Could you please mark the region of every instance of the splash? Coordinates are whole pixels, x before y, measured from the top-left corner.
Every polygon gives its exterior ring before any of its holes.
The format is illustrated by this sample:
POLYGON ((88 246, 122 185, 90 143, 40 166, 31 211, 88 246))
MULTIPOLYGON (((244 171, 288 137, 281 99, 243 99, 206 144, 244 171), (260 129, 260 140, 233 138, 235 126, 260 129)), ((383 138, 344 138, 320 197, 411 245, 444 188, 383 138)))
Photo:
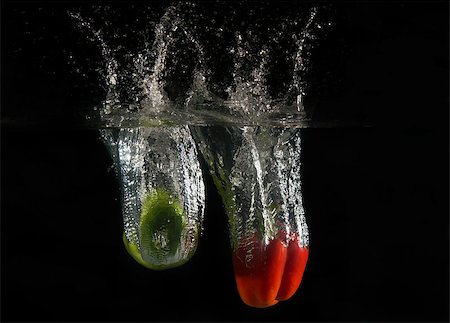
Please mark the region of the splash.
MULTIPOLYGON (((133 30, 140 40, 129 45, 106 22, 101 29, 93 18, 72 11, 70 15, 80 32, 88 35, 87 39, 97 46, 102 58, 100 72, 106 94, 98 115, 102 126, 102 138, 110 150, 120 178, 124 227, 124 243, 130 254, 141 264, 152 269, 168 269, 183 264, 194 254, 202 228, 205 198, 202 170, 198 161, 198 149, 207 164, 228 216, 234 269, 238 291, 243 301, 250 306, 266 307, 290 298, 299 287, 309 254, 309 233, 303 206, 301 172, 301 131, 297 128, 309 126, 311 109, 305 105, 309 88, 308 78, 312 68, 312 52, 330 23, 322 13, 325 9, 309 5, 285 8, 272 19, 268 13, 274 9, 263 4, 250 8, 237 4, 216 3, 209 5, 186 2, 179 2, 163 9, 159 19, 153 20, 153 29, 133 30)), ((112 10, 101 18, 109 20, 119 12, 112 10)))
MULTIPOLYGON (((305 107, 305 98, 309 95, 307 78, 312 65, 311 56, 312 51, 331 24, 327 19, 326 10, 316 6, 304 5, 276 18, 264 15, 255 8, 241 8, 239 4, 221 4, 220 10, 188 2, 180 2, 166 8, 159 20, 153 21, 154 17, 140 17, 151 19, 154 26, 153 30, 134 30, 142 41, 130 45, 125 41, 107 41, 107 35, 114 40, 121 37, 106 22, 102 28, 94 24, 95 18, 76 12, 69 13, 81 33, 99 49, 102 59, 101 68, 98 68, 106 93, 99 116, 95 121, 106 127, 126 127, 162 125, 169 123, 198 125, 219 124, 242 125, 309 126, 310 118, 305 107), (248 11, 248 17, 240 17, 242 9, 248 11)), ((117 12, 111 9, 101 18, 109 21, 117 12)))

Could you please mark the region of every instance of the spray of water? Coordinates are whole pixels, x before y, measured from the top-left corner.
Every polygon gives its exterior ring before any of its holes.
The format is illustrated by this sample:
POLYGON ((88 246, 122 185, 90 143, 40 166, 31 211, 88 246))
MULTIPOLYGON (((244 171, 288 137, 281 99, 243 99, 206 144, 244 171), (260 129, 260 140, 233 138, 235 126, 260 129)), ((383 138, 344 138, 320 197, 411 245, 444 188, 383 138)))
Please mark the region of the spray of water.
MULTIPOLYGON (((265 16, 261 17, 253 8, 249 12, 250 20, 239 23, 239 8, 228 9, 229 14, 220 25, 216 20, 217 12, 211 17, 195 4, 179 2, 165 9, 150 35, 146 35, 140 45, 131 47, 119 42, 107 42, 105 35, 113 32, 106 27, 94 27, 91 18, 78 12, 69 12, 80 32, 86 34, 86 38, 97 46, 103 58, 101 71, 106 93, 100 112, 100 122, 107 127, 140 126, 171 123, 200 125, 228 123, 256 125, 265 124, 302 126, 307 125, 308 117, 304 104, 308 91, 308 85, 305 79, 311 65, 311 52, 329 23, 320 16, 320 8, 313 6, 305 7, 295 16, 281 16, 276 19, 265 16), (125 63, 118 64, 124 57, 128 58, 125 63)), ((112 18, 105 14, 105 21, 112 18)))
POLYGON ((76 12, 69 13, 80 32, 85 33, 88 40, 97 45, 102 57, 101 74, 106 92, 99 114, 103 126, 102 137, 111 152, 120 177, 124 223, 124 241, 128 251, 138 262, 152 269, 164 269, 183 264, 193 255, 202 229, 205 195, 202 173, 198 160, 197 149, 201 152, 221 196, 228 216, 236 279, 242 300, 251 306, 265 307, 290 297, 300 283, 309 248, 309 235, 303 205, 301 186, 301 131, 297 128, 308 124, 308 112, 304 102, 308 92, 307 76, 310 71, 312 50, 319 39, 320 32, 327 23, 320 15, 320 8, 313 6, 271 20, 258 7, 244 11, 238 6, 228 7, 226 15, 210 9, 208 16, 197 3, 179 2, 164 9, 150 35, 144 35, 141 45, 128 47, 119 42, 108 42, 106 35, 111 31, 94 27, 93 19, 76 12), (290 283, 282 283, 280 271, 278 282, 267 284, 273 278, 269 268, 286 268, 290 283), (273 290, 268 293, 263 290, 269 284, 273 290))

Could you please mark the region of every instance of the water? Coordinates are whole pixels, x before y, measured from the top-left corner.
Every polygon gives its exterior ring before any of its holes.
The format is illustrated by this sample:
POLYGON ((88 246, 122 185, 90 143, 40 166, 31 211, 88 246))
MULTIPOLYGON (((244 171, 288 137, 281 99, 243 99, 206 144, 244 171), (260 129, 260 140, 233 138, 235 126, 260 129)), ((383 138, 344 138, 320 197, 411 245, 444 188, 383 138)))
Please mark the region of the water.
POLYGON ((155 27, 132 31, 139 36, 137 42, 123 40, 130 34, 120 34, 112 23, 107 24, 109 16, 120 14, 116 9, 106 7, 98 9, 106 18, 105 26, 95 27, 105 18, 96 16, 96 11, 85 14, 75 11, 68 13, 83 36, 97 48, 99 59, 90 67, 98 71, 106 99, 87 116, 95 126, 114 127, 154 126, 172 124, 208 125, 213 124, 287 126, 292 127, 302 127, 314 125, 319 120, 311 120, 312 104, 305 108, 309 87, 307 80, 311 77, 311 53, 332 25, 327 8, 305 5, 273 18, 265 15, 264 5, 247 8, 237 4, 221 4, 214 10, 211 6, 186 2, 180 2, 164 9, 159 18, 145 16, 138 19, 148 19, 148 24, 155 27), (241 17, 243 9, 249 16, 241 17))
MULTIPOLYGON (((219 308, 218 317, 258 319, 263 312, 269 320, 280 320, 292 308, 289 320, 331 320, 342 317, 379 319, 388 308, 397 313, 390 317, 422 317, 438 308, 437 296, 424 305, 422 296, 443 294, 437 274, 446 272, 437 251, 429 252, 429 246, 446 245, 435 229, 444 227, 449 214, 440 210, 446 185, 432 178, 446 178, 436 170, 446 159, 434 150, 442 121, 423 127, 437 107, 439 83, 435 77, 443 58, 434 54, 435 27, 419 19, 401 19, 408 5, 378 7, 383 14, 377 24, 365 6, 350 12, 346 36, 352 37, 356 46, 352 59, 344 60, 350 75, 341 104, 366 109, 383 121, 381 129, 321 129, 342 124, 338 101, 327 98, 328 71, 337 60, 330 45, 323 47, 335 27, 324 6, 303 5, 227 4, 217 2, 206 4, 188 3, 72 7, 60 17, 73 32, 64 39, 74 45, 49 47, 65 58, 74 71, 75 85, 89 87, 99 96, 84 95, 89 113, 81 114, 82 104, 72 103, 85 120, 84 126, 100 130, 101 135, 67 130, 56 133, 9 133, 10 146, 4 145, 5 181, 9 181, 3 202, 6 232, 8 282, 9 288, 38 301, 34 313, 45 317, 46 303, 55 304, 48 313, 80 313, 65 302, 63 289, 51 287, 59 273, 68 278, 62 288, 78 300, 84 300, 86 314, 96 302, 99 315, 182 320, 187 315, 207 320, 219 308), (288 263, 284 258, 302 260, 290 267, 304 268, 310 246, 312 254, 297 298, 272 311, 249 311, 236 300, 233 314, 234 278, 243 301, 261 307, 289 298, 295 284, 281 285, 286 270, 272 264, 288 263), (104 149, 95 145, 100 135, 109 149, 117 174, 117 182, 107 181, 104 149), (120 212, 123 216, 123 245, 137 262, 152 269, 179 268, 162 272, 144 269, 123 251, 120 212), (146 308, 151 303, 151 311, 131 312, 129 308, 146 308), (409 76, 412 71, 426 81, 426 85, 409 76), (113 193, 117 185, 122 201, 115 201, 113 193), (428 271, 433 272, 425 281, 415 280, 428 271), (276 293, 264 289, 264 282, 276 287, 276 293), (221 200, 227 216, 221 221, 221 200), (397 303, 399 294, 409 306, 397 303), (235 274, 227 279, 232 262, 235 274), (177 305, 171 302, 174 296, 181 296, 177 305), (205 195, 203 182, 211 187, 205 195), (221 233, 227 234, 227 219, 230 242, 221 233), (35 264, 33 272, 25 264, 35 264), (172 312, 174 304, 182 309, 172 312)), ((59 100, 58 87, 45 86, 6 63, 4 68, 18 74, 15 96, 8 93, 8 113, 27 102, 28 123, 41 113, 38 103, 66 111, 69 101, 59 100), (29 95, 23 95, 24 84, 28 84, 29 95)), ((70 127, 69 118, 61 118, 51 126, 70 127)), ((430 9, 417 10, 417 18, 430 9)), ((16 305, 22 307, 24 300, 17 298, 16 305)), ((24 61, 36 55, 30 50, 24 61)), ((43 36, 59 31, 57 26, 43 36)), ((31 31, 36 27, 29 15, 31 31)))
MULTIPOLYGON (((130 49, 117 40, 126 35, 118 34, 107 19, 104 27, 95 27, 102 21, 90 14, 74 11, 68 13, 80 32, 97 47, 101 57, 100 65, 96 67, 103 81, 105 99, 88 117, 104 128, 102 138, 109 147, 120 178, 126 243, 137 249, 139 261, 162 268, 184 263, 194 253, 201 228, 205 203, 203 178, 198 159, 195 141, 207 163, 220 193, 229 218, 231 244, 234 250, 245 249, 247 265, 251 262, 255 248, 253 238, 266 247, 276 237, 287 246, 294 240, 302 249, 309 246, 308 232, 302 201, 300 171, 301 133, 298 127, 307 127, 311 121, 304 104, 309 90, 307 81, 312 50, 332 24, 326 17, 326 7, 304 6, 294 14, 286 12, 270 20, 264 13, 264 5, 249 9, 247 19, 239 19, 239 6, 222 5, 222 13, 213 10, 208 16, 200 4, 181 2, 166 7, 158 20, 152 20, 154 29, 141 31, 142 39, 130 49), (169 235, 170 226, 163 226, 149 237, 144 236, 143 222, 145 217, 159 217, 144 213, 146 201, 159 190, 164 190, 181 208, 178 215, 184 221, 179 236, 169 235), (212 126, 202 129, 197 126, 212 126)), ((98 8, 107 18, 115 13, 113 9, 98 8)))
POLYGON ((269 20, 263 4, 247 11, 248 17, 240 17, 239 6, 222 4, 222 14, 212 9, 207 16, 200 4, 180 2, 166 7, 158 20, 153 20, 153 30, 141 30, 141 39, 131 47, 120 38, 128 36, 116 32, 114 23, 108 20, 116 11, 108 8, 98 8, 107 19, 78 11, 68 13, 80 33, 97 48, 100 58, 98 65, 94 65, 102 81, 105 92, 104 100, 87 115, 88 121, 102 128, 101 135, 112 156, 120 183, 125 245, 129 253, 141 264, 152 269, 166 269, 182 265, 192 257, 200 240, 206 198, 199 153, 205 161, 224 204, 228 219, 236 282, 242 300, 252 307, 266 307, 291 297, 298 287, 305 267, 309 248, 309 236, 302 196, 301 163, 301 127, 311 126, 312 104, 308 107, 309 83, 312 51, 333 24, 326 16, 327 8, 308 5, 294 13, 287 11, 269 20))
POLYGON ((65 13, 75 33, 74 39, 86 52, 73 49, 66 52, 69 66, 74 67, 73 73, 91 82, 102 93, 101 101, 91 106, 85 116, 85 125, 100 129, 100 134, 111 155, 120 188, 123 223, 123 240, 126 250, 140 264, 151 269, 160 270, 181 266, 192 258, 201 240, 206 201, 204 179, 205 171, 211 174, 226 210, 236 283, 242 300, 252 307, 266 307, 291 297, 299 286, 308 255, 309 235, 302 191, 302 128, 332 125, 334 121, 315 117, 315 110, 320 92, 314 84, 320 76, 320 66, 313 58, 333 26, 330 6, 307 4, 297 6, 260 4, 251 7, 243 4, 177 2, 155 10, 149 6, 132 6, 124 12, 119 6, 99 6, 72 8, 65 13), (201 169, 200 158, 206 162, 207 168, 201 169))
POLYGON ((207 162, 214 181, 222 197, 229 219, 232 245, 234 249, 247 238, 256 234, 266 243, 279 234, 283 233, 283 241, 288 242, 292 234, 298 234, 300 246, 309 246, 308 233, 302 201, 301 184, 301 133, 300 129, 256 127, 248 127, 238 128, 218 127, 197 127, 193 130, 203 156, 207 162))

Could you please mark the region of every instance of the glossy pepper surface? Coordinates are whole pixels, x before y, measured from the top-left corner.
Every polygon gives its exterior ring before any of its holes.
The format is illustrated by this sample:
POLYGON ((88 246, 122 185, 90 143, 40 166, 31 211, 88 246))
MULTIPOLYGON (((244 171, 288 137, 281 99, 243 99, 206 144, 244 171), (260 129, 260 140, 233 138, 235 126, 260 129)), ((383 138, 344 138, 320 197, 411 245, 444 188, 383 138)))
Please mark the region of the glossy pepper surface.
POLYGON ((255 239, 250 244, 242 245, 233 252, 233 263, 235 278, 239 294, 244 303, 250 306, 260 308, 268 307, 274 305, 280 301, 286 300, 293 296, 300 284, 305 269, 308 256, 308 248, 300 246, 296 238, 288 242, 288 246, 278 238, 274 238, 267 245, 263 242, 259 242, 255 239))

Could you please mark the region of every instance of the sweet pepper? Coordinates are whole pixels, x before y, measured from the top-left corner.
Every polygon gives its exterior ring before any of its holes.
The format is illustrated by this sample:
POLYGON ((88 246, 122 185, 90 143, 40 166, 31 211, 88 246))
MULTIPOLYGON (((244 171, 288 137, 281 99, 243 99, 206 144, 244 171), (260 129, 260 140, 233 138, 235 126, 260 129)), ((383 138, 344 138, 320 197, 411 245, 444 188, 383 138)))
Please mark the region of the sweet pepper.
POLYGON ((279 237, 275 237, 266 244, 264 241, 260 241, 255 237, 239 245, 233 253, 233 263, 235 278, 239 294, 244 303, 250 306, 260 308, 268 307, 274 305, 280 301, 287 300, 295 293, 299 286, 305 269, 309 251, 308 247, 301 246, 299 242, 296 233, 286 243, 279 237))

